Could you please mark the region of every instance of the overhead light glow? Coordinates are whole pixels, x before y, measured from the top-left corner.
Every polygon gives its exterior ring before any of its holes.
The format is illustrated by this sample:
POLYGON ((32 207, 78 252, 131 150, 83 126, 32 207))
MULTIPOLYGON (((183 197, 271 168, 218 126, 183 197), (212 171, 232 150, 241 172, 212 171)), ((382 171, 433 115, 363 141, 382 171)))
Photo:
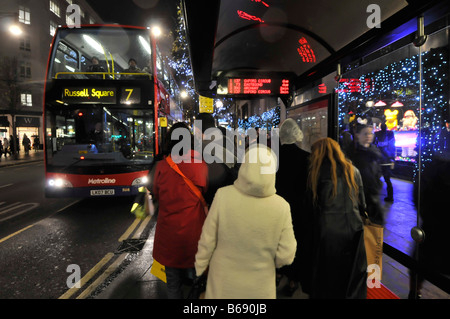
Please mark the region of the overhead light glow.
POLYGON ((161 29, 160 28, 156 26, 157 27, 152 27, 151 29, 154 36, 159 37, 162 33, 161 29))
POLYGON ((141 36, 139 36, 139 40, 141 44, 148 53, 149 54, 151 54, 151 48, 149 43, 141 36))
POLYGON ((88 35, 83 35, 83 37, 88 44, 97 51, 102 54, 104 54, 105 53, 103 48, 101 44, 88 35))

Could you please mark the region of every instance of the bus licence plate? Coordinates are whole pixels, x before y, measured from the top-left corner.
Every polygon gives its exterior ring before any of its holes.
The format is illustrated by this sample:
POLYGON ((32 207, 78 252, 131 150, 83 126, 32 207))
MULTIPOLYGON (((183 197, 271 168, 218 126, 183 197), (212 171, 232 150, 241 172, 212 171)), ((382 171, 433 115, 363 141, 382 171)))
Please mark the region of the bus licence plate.
POLYGON ((113 189, 108 189, 104 190, 91 190, 90 193, 91 196, 101 196, 106 195, 110 196, 115 194, 115 190, 113 189))

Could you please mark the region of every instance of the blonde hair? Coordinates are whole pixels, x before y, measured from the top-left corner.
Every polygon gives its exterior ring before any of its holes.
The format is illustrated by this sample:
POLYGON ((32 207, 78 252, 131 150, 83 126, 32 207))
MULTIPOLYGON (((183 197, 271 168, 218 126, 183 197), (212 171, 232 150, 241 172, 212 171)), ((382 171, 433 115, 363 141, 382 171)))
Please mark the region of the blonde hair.
POLYGON ((333 185, 333 190, 331 199, 335 198, 337 194, 337 164, 342 168, 345 179, 349 189, 349 197, 355 205, 358 201, 359 187, 355 180, 354 168, 351 162, 345 156, 337 142, 330 138, 322 138, 315 142, 311 147, 310 166, 308 181, 308 186, 311 188, 313 196, 313 201, 315 204, 318 198, 317 191, 318 181, 322 164, 325 158, 328 159, 331 164, 330 172, 333 185))

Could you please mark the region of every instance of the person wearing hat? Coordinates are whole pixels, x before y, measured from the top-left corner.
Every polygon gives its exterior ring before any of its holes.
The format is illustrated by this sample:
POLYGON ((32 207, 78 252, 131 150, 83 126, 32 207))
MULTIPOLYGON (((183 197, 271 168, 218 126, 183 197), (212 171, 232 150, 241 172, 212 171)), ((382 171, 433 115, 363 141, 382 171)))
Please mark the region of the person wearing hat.
MULTIPOLYGON (((284 198, 290 204, 294 231, 296 237, 300 244, 302 241, 302 236, 305 232, 302 228, 305 213, 302 209, 307 182, 309 160, 309 153, 298 146, 303 141, 303 133, 295 120, 288 118, 282 124, 279 131, 280 148, 279 149, 279 167, 276 176, 276 188, 277 194, 284 198)), ((302 281, 300 276, 304 273, 299 255, 302 245, 298 245, 296 257, 291 265, 279 269, 277 276, 277 282, 278 284, 284 274, 288 279, 289 283, 286 287, 285 291, 287 295, 292 296, 299 286, 298 283, 302 281)))

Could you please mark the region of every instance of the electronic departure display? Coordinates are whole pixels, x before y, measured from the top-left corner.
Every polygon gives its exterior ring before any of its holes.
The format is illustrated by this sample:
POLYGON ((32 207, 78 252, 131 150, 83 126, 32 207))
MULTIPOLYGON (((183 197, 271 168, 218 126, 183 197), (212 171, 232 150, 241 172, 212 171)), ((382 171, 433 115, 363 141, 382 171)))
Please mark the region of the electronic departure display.
POLYGON ((270 95, 275 96, 282 95, 286 95, 290 94, 290 82, 288 79, 276 78, 227 78, 227 90, 220 90, 223 92, 225 91, 227 95, 270 95))

